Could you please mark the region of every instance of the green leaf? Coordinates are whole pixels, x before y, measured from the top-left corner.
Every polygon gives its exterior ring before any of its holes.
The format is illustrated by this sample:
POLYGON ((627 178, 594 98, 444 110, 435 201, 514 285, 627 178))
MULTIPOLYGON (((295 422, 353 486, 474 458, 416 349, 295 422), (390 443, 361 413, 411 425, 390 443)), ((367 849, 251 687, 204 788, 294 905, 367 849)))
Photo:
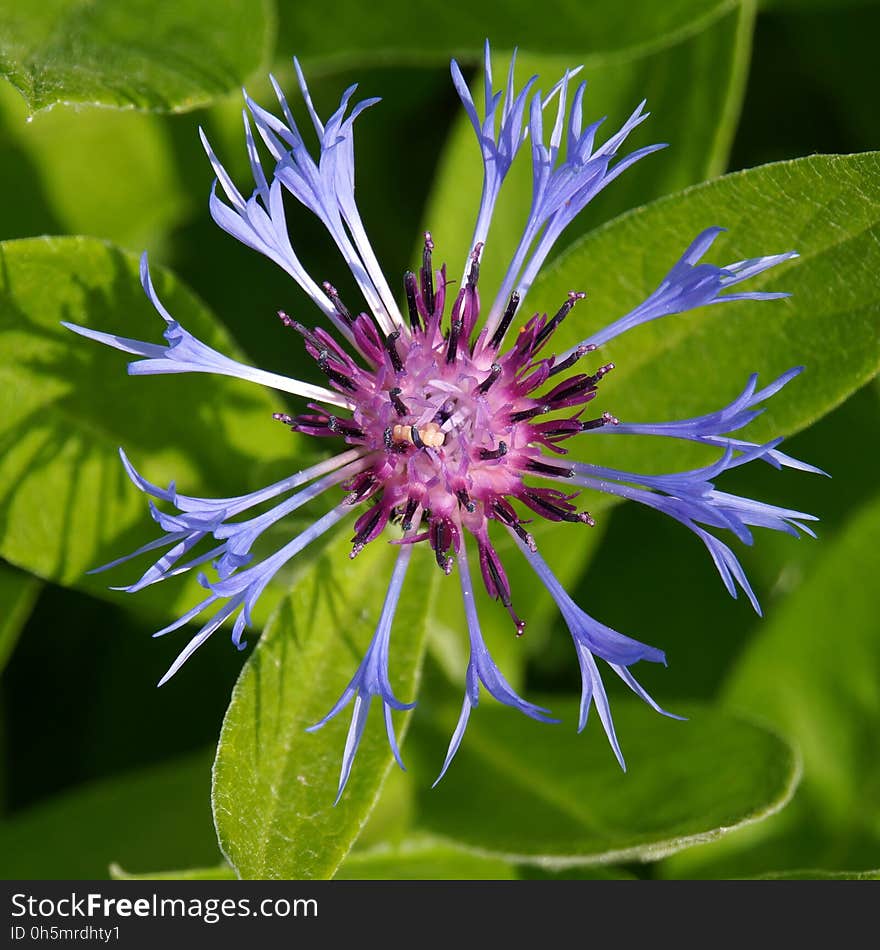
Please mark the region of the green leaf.
MULTIPOLYGON (((517 73, 519 83, 537 73, 539 86, 545 93, 569 66, 585 63, 581 78, 588 80, 585 102, 586 122, 608 115, 607 136, 617 129, 642 99, 647 98, 653 117, 627 141, 627 149, 659 141, 672 143, 672 148, 644 160, 612 184, 567 229, 556 251, 585 231, 623 211, 723 171, 738 118, 751 44, 753 3, 718 3, 708 12, 706 3, 678 3, 676 15, 683 18, 681 28, 622 53, 617 46, 571 45, 573 53, 559 53, 558 39, 553 51, 535 55, 538 48, 531 44, 518 56, 517 73)), ((424 219, 456 281, 469 251, 482 185, 482 165, 474 131, 461 109, 443 155, 424 219)), ((480 280, 485 295, 499 286, 522 233, 532 200, 532 178, 528 146, 524 146, 502 188, 482 260, 480 280)), ((668 5, 645 1, 620 8, 638 29, 668 5)), ((598 22, 621 15, 609 3, 596 13, 598 22)), ((475 101, 482 103, 482 73, 474 81, 480 87, 475 101)), ((496 85, 503 77, 500 57, 496 63, 496 85)), ((551 299, 546 307, 560 303, 551 299)))
MULTIPOLYGON (((18 94, 8 85, 0 83, 0 175, 5 183, 3 239, 50 233, 88 234, 136 249, 148 244, 155 249, 170 230, 181 223, 197 206, 201 211, 209 182, 207 174, 199 191, 187 191, 180 181, 172 145, 171 126, 159 116, 105 109, 83 112, 58 108, 42 114, 33 122, 25 121, 26 107, 18 94)), ((198 145, 193 135, 193 152, 198 145)))
POLYGON ((3 670, 14 648, 20 634, 30 615, 42 587, 40 580, 33 576, 16 570, 0 562, 0 673, 3 670))
POLYGON ((156 5, 145 0, 129 0, 123 5, 110 0, 54 0, 37 4, 23 4, 10 0, 0 3, 0 74, 17 88, 33 112, 59 104, 84 104, 169 112, 189 110, 235 89, 267 59, 274 29, 273 10, 267 1, 232 0, 221 5, 207 0, 181 0, 177 3, 156 5))
MULTIPOLYGON (((125 374, 126 355, 74 335, 60 325, 61 319, 146 340, 160 340, 164 324, 144 295, 137 277, 137 259, 100 241, 83 238, 48 238, 8 242, 0 246, 0 506, 2 521, 0 555, 42 577, 106 595, 107 575, 84 577, 84 572, 134 549, 154 536, 144 498, 130 483, 117 454, 121 445, 144 476, 159 484, 174 480, 188 494, 238 495, 291 470, 290 441, 270 417, 279 404, 252 384, 200 374, 134 379, 125 374)), ((211 313, 167 272, 156 269, 157 291, 171 312, 192 332, 224 353, 237 356, 237 349, 211 313)), ((199 590, 194 582, 182 590, 154 588, 146 601, 154 611, 176 612, 180 603, 194 604, 199 590)), ((134 566, 123 577, 137 577, 134 566)))
POLYGON ((514 868, 500 859, 474 855, 449 842, 426 835, 415 835, 394 845, 379 846, 369 850, 350 853, 334 877, 341 880, 511 880, 517 877, 514 868))
MULTIPOLYGON (((315 734, 304 731, 329 711, 358 667, 377 622, 396 547, 378 542, 353 562, 348 556, 347 534, 332 542, 322 554, 311 557, 266 629, 238 679, 222 729, 214 772, 214 813, 223 853, 243 878, 328 878, 334 875, 371 812, 392 761, 378 701, 373 704, 345 794, 334 808, 334 802, 351 707, 315 734)), ((440 573, 421 560, 428 555, 417 546, 394 624, 391 677, 396 695, 406 702, 415 696, 424 646, 426 615, 432 610, 433 586, 440 573)), ((405 730, 410 714, 394 714, 399 736, 405 730)))
POLYGON ((181 870, 134 874, 128 872, 115 862, 110 865, 109 872, 111 879, 116 880, 237 880, 236 876, 232 868, 225 862, 210 867, 190 868, 181 870))
POLYGON ((841 869, 875 864, 880 847, 880 762, 876 754, 876 738, 880 723, 880 645, 876 620, 880 607, 876 581, 876 546, 880 523, 880 501, 878 497, 851 521, 846 530, 817 560, 795 595, 783 602, 733 670, 724 693, 727 705, 761 716, 796 742, 804 758, 804 780, 789 810, 750 835, 733 837, 722 847, 699 849, 670 865, 667 873, 681 875, 735 876, 813 866, 841 869))
MULTIPOLYGON (((799 775, 797 756, 781 738, 743 719, 704 706, 685 709, 691 720, 682 724, 658 716, 644 706, 612 700, 614 718, 630 771, 621 772, 597 720, 592 718, 585 734, 576 735, 577 702, 550 697, 544 702, 564 723, 556 726, 536 723, 507 709, 480 707, 472 716, 466 737, 452 767, 437 788, 424 791, 419 800, 419 827, 480 853, 552 868, 633 860, 648 861, 728 833, 734 827, 759 821, 782 807, 791 796, 799 775)), ((420 773, 435 776, 455 717, 447 715, 442 727, 435 723, 420 749, 420 773)))
MULTIPOLYGON (((747 290, 791 291, 791 300, 734 302, 661 319, 636 329, 602 347, 602 362, 612 360, 616 367, 603 386, 603 400, 621 420, 645 422, 684 418, 719 408, 741 391, 750 373, 759 371, 764 382, 800 363, 808 370, 774 399, 748 432, 758 441, 802 429, 835 407, 878 372, 880 365, 880 298, 876 277, 880 264, 880 152, 849 156, 816 156, 739 172, 668 197, 623 216, 587 236, 540 276, 529 297, 536 306, 550 306, 574 286, 589 290, 589 300, 560 328, 559 348, 565 348, 630 310, 655 288, 696 234, 712 224, 730 228, 712 247, 706 259, 719 264, 796 248, 802 256, 747 283, 747 290)), ((617 437, 599 437, 590 440, 591 459, 634 471, 659 470, 701 456, 684 453, 675 440, 617 437)))
MULTIPOLYGON (((470 63, 481 57, 487 22, 485 9, 455 0, 433 8, 427 30, 423 9, 401 1, 384 3, 381 15, 365 16, 357 0, 331 0, 323 5, 280 5, 279 51, 295 54, 324 69, 348 68, 354 63, 379 65, 395 63, 426 65, 445 64, 450 54, 470 63), (357 29, 327 30, 327 23, 357 23, 357 29)), ((735 0, 676 0, 655 5, 646 0, 619 7, 600 0, 553 0, 539 11, 527 0, 510 0, 501 15, 492 18, 489 39, 498 50, 522 46, 532 52, 595 55, 615 53, 622 58, 644 46, 661 46, 735 6, 735 0)))
POLYGON ((143 868, 178 864, 182 867, 199 863, 210 864, 218 860, 216 840, 212 827, 209 806, 210 755, 205 751, 182 759, 82 786, 77 790, 35 806, 0 823, 0 875, 5 879, 104 879, 112 862, 121 862, 127 867, 143 868))

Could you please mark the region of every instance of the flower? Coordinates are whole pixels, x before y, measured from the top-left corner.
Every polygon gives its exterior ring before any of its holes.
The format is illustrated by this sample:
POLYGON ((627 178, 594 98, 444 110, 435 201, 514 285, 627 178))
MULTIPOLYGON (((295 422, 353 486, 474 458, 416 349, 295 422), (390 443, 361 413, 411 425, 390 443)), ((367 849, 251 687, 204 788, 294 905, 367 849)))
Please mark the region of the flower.
POLYGON ((353 703, 339 784, 342 795, 373 700, 381 700, 389 742, 400 764, 391 711, 411 708, 392 693, 389 677, 391 627, 415 543, 429 544, 441 571, 459 573, 470 647, 463 707, 440 776, 447 772, 482 690, 533 719, 549 721, 549 711, 523 700, 506 681, 484 643, 474 602, 471 557, 489 594, 507 609, 517 636, 526 627, 490 532, 507 531, 554 599, 571 634, 582 675, 581 730, 593 704, 618 761, 624 765, 597 659, 607 664, 637 696, 666 716, 629 670, 639 660, 664 664, 664 654, 595 620, 571 599, 541 556, 527 526, 533 517, 582 526, 594 521, 574 504, 579 488, 597 489, 657 509, 680 521, 704 543, 732 596, 740 586, 758 611, 758 602, 732 549, 715 533, 726 531, 748 544, 755 526, 798 535, 814 517, 717 490, 714 481, 727 470, 754 461, 818 472, 778 450, 779 440, 758 444, 731 436, 757 416, 763 404, 802 370, 795 368, 759 391, 753 375, 740 396, 718 412, 676 422, 628 422, 606 412, 584 416, 614 364, 597 361, 593 353, 622 333, 669 314, 742 299, 765 300, 788 295, 737 289, 737 285, 797 255, 789 252, 716 266, 703 260, 721 229, 712 227, 697 236, 646 301, 566 352, 552 353, 551 338, 585 294, 571 291, 552 316, 533 312, 508 345, 506 336, 555 240, 591 199, 632 164, 662 147, 656 144, 620 156, 629 133, 647 118, 642 102, 619 131, 597 146, 598 122, 582 128, 583 82, 568 100, 575 71, 568 71, 546 96, 535 90, 536 76, 517 92, 511 60, 505 91, 495 91, 487 43, 483 118, 454 60, 452 79, 477 136, 484 167, 482 196, 462 281, 448 308, 446 265, 435 270, 433 237, 426 233, 420 268, 404 274, 405 308, 402 313, 374 255, 355 202, 354 120, 377 99, 351 105, 355 87, 347 89, 336 112, 325 122, 318 116, 297 61, 298 83, 320 146, 314 158, 275 79, 280 118, 245 95, 244 132, 255 187, 248 198, 237 189, 203 134, 202 141, 217 178, 210 195, 210 213, 222 229, 283 267, 313 301, 335 333, 279 313, 283 325, 296 333, 328 382, 322 387, 243 365, 198 341, 169 314, 154 291, 145 256, 140 269, 144 291, 166 324, 164 346, 70 325, 75 332, 139 357, 128 366, 131 374, 206 372, 240 377, 304 399, 298 415, 274 414, 294 432, 336 443, 338 454, 252 494, 224 499, 196 498, 152 485, 121 455, 132 482, 146 494, 162 535, 107 568, 149 551, 165 551, 126 591, 134 591, 201 566, 214 576, 199 575, 208 596, 159 634, 208 617, 168 670, 161 685, 227 620, 234 617, 231 639, 240 648, 255 603, 280 567, 356 511, 351 558, 381 536, 391 523, 399 527, 397 560, 372 643, 340 700, 315 729, 353 703), (605 433, 689 439, 722 449, 720 460, 704 468, 665 475, 643 475, 565 459, 570 447, 605 433), (531 210, 501 286, 486 309, 479 294, 480 261, 500 189, 518 151, 529 141, 534 183, 531 210), (286 192, 321 219, 355 278, 368 309, 351 312, 332 285, 313 281, 293 249, 282 202, 286 192), (330 510, 272 554, 255 562, 250 548, 265 529, 329 490, 346 492, 330 510), (544 129, 544 111, 555 101, 556 117, 548 139, 544 129), (269 175, 264 170, 253 128, 272 160, 269 175), (209 549, 186 561, 187 555, 210 537, 209 549))

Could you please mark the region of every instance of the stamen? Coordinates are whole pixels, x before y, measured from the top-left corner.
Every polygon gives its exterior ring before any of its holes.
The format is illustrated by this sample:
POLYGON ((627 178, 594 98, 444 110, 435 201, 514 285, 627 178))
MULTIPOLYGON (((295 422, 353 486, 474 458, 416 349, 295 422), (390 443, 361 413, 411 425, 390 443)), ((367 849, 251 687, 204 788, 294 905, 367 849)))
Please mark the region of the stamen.
POLYGON ((600 367, 590 379, 591 385, 596 385, 600 381, 611 371, 615 368, 615 363, 610 363, 600 367))
POLYGON ((534 459, 530 459, 525 463, 525 468, 533 472, 550 476, 556 478, 571 478, 574 474, 574 470, 570 468, 563 468, 534 459))
POLYGON ((273 420, 281 422, 286 425, 291 426, 295 424, 295 421, 293 417, 285 413, 276 412, 272 414, 273 420))
POLYGON ((464 325, 463 317, 458 317, 452 321, 447 345, 446 360, 446 364, 452 364, 455 360, 457 356, 459 338, 464 325))
POLYGON ((496 501, 493 506, 493 511, 502 522, 510 527, 533 552, 537 552, 537 545, 530 533, 528 533, 512 508, 506 502, 496 501))
POLYGON ((401 526, 405 533, 412 529, 413 525, 412 519, 418 505, 418 501, 413 498, 409 498, 405 508, 401 525, 401 526))
POLYGON ((422 297, 428 313, 433 313, 435 300, 432 264, 432 251, 434 247, 430 232, 425 232, 425 236, 422 267, 420 271, 422 297))
POLYGON ((551 367, 549 371, 549 377, 570 368, 585 355, 597 349, 597 346, 593 344, 582 344, 567 358, 563 361, 551 367))
POLYGON ((399 374, 403 372, 404 367, 402 359, 397 349, 396 343, 400 336, 400 330, 398 329, 387 335, 383 340, 383 344, 390 358, 394 371, 399 374))
POLYGON ((553 410, 552 405, 543 404, 539 404, 531 408, 513 413, 509 416, 510 421, 514 423, 522 422, 553 410))
POLYGON ((485 561, 494 586, 499 598, 513 620, 516 630, 516 637, 522 637, 526 624, 516 613, 513 608, 507 585, 501 574, 492 552, 488 550, 485 561))
POLYGON ((480 263, 480 256, 485 243, 479 241, 475 246, 471 254, 471 265, 468 273, 467 284, 474 288, 477 285, 479 277, 480 263))
POLYGON ((504 313, 499 324, 492 337, 489 344, 493 349, 498 350, 509 327, 514 318, 520 302, 520 295, 514 291, 511 295, 504 313))
POLYGON ((503 441, 499 441, 498 446, 495 450, 490 450, 483 448, 479 449, 478 456, 481 460, 490 460, 499 459, 506 455, 508 450, 507 444, 503 441))
MULTIPOLYGON (((595 527, 595 521, 587 511, 577 512, 572 506, 559 504, 553 502, 543 495, 536 491, 526 491, 524 494, 531 507, 553 520, 560 520, 572 523, 582 523, 591 527, 595 527)), ((566 497, 574 497, 570 496, 557 495, 563 502, 566 497)))
POLYGON ((358 388, 351 378, 329 366, 329 352, 325 349, 319 352, 317 362, 319 367, 329 379, 350 392, 355 392, 358 388))
POLYGON ((351 326, 354 321, 349 311, 340 298, 337 290, 330 283, 325 281, 322 285, 325 292, 330 299, 338 315, 345 321, 347 325, 351 326))
POLYGON ((402 390, 398 387, 393 387, 389 392, 389 396, 396 411, 399 416, 403 416, 407 415, 409 410, 400 397, 402 390))
POLYGON ((614 425, 619 425, 619 419, 606 411, 600 418, 586 421, 581 423, 581 431, 586 431, 602 427, 609 424, 614 425))
POLYGON ((577 301, 586 297, 586 293, 570 291, 567 299, 553 317, 544 326, 536 335, 532 348, 532 352, 537 352, 543 344, 556 330, 574 306, 577 301))
POLYGON ((366 497, 376 484, 376 479, 371 473, 367 472, 362 475, 351 487, 344 503, 350 506, 354 506, 366 497))
POLYGON ((422 440, 417 426, 410 426, 410 438, 413 444, 419 449, 425 448, 425 444, 422 440))
POLYGON ((404 275, 404 285, 411 327, 414 331, 421 330, 422 326, 418 309, 416 295, 417 288, 416 281, 416 276, 413 272, 408 270, 404 275))
POLYGON ((491 365, 489 376, 473 390, 474 394, 480 394, 485 395, 489 389, 498 379, 502 372, 502 368, 499 363, 495 362, 491 365))
POLYGON ((333 432, 337 432, 347 436, 362 438, 366 437, 364 431, 349 420, 341 419, 334 415, 329 416, 327 426, 333 432))
POLYGON ((475 512, 476 506, 470 498, 466 489, 462 488, 455 492, 461 506, 462 506, 469 512, 475 512))
POLYGON ((384 430, 383 435, 383 442, 385 447, 387 451, 393 451, 393 430, 391 425, 384 430))
POLYGON ((453 560, 447 553, 452 543, 452 534, 446 520, 431 522, 430 541, 435 553, 435 558, 439 567, 449 576, 451 572, 453 560))
POLYGON ((349 555, 352 560, 362 551, 365 546, 370 535, 374 531, 383 515, 383 509, 380 503, 374 507, 373 512, 362 529, 352 538, 353 548, 349 555))

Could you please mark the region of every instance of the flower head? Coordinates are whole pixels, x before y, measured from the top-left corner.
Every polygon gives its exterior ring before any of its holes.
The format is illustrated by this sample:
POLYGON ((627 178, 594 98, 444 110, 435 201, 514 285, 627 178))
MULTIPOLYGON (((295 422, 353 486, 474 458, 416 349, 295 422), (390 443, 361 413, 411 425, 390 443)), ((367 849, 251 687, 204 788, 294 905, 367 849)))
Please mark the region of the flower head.
POLYGON ((537 720, 550 721, 549 711, 520 698, 498 669, 482 637, 472 590, 476 568, 488 593, 505 607, 517 636, 526 626, 492 537, 506 530, 557 604, 572 637, 582 675, 581 730, 593 704, 615 754, 624 765, 597 660, 607 664, 643 701, 663 713, 629 670, 638 661, 665 663, 664 654, 593 619, 569 597, 538 551, 528 524, 536 518, 569 523, 578 531, 594 521, 576 502, 580 488, 596 489, 660 510, 682 523, 704 543, 732 596, 742 587, 757 611, 758 602, 735 555, 717 531, 751 544, 751 527, 806 534, 812 516, 719 491, 714 481, 727 470, 753 461, 817 471, 778 450, 778 440, 761 445, 731 436, 759 414, 761 405, 801 371, 797 367, 759 391, 753 375, 740 396, 717 412, 676 422, 621 421, 607 411, 587 412, 614 367, 597 352, 610 340, 650 320, 712 304, 787 296, 731 288, 796 255, 790 252, 717 266, 703 260, 721 229, 712 227, 697 236, 653 293, 636 308, 562 353, 553 349, 554 334, 586 294, 573 290, 547 314, 526 307, 525 298, 556 239, 592 197, 657 145, 624 154, 627 136, 648 117, 641 103, 621 129, 597 145, 599 122, 582 127, 585 83, 570 94, 574 69, 543 95, 534 77, 517 91, 511 65, 505 90, 494 90, 487 44, 483 118, 455 61, 452 78, 478 138, 485 183, 459 290, 449 294, 446 266, 435 267, 433 237, 426 233, 419 268, 404 273, 402 311, 378 264, 355 203, 354 121, 375 99, 352 104, 353 86, 326 123, 318 117, 298 63, 295 68, 319 148, 313 153, 293 118, 286 97, 273 78, 279 115, 245 97, 244 131, 254 182, 249 198, 237 189, 203 134, 204 145, 216 175, 209 208, 218 226, 279 264, 311 298, 330 328, 279 313, 282 326, 295 333, 327 382, 320 386, 246 366, 204 345, 172 318, 156 295, 144 257, 140 276, 146 293, 166 324, 164 346, 71 326, 75 332, 140 357, 128 366, 132 374, 205 372, 236 376, 288 393, 305 401, 296 414, 277 412, 275 418, 301 436, 326 439, 337 454, 250 495, 219 499, 195 498, 148 483, 123 454, 123 463, 136 486, 147 495, 161 536, 106 568, 151 551, 164 551, 127 590, 134 591, 198 567, 207 597, 159 634, 205 619, 164 677, 163 683, 228 619, 239 648, 256 600, 280 568, 336 524, 353 516, 352 559, 392 528, 399 552, 375 633, 365 657, 336 705, 314 729, 353 704, 338 790, 344 790, 373 699, 380 699, 392 752, 401 764, 391 711, 411 708, 390 689, 391 628, 414 544, 428 544, 441 572, 458 572, 470 647, 462 712, 440 775, 449 767, 482 691, 537 720), (589 459, 589 440, 607 432, 669 437, 717 446, 722 457, 709 467, 665 475, 643 475, 567 459, 573 447, 589 459), (480 261, 500 188, 518 151, 528 140, 533 171, 533 203, 505 277, 487 308, 481 300, 480 261), (351 310, 331 284, 313 281, 293 249, 282 201, 286 191, 323 222, 359 286, 367 308, 351 310), (250 549, 263 531, 327 491, 337 493, 335 506, 269 556, 255 561, 250 549), (550 136, 545 131, 546 110, 556 102, 550 136), (270 171, 264 171, 258 139, 270 157, 270 171))

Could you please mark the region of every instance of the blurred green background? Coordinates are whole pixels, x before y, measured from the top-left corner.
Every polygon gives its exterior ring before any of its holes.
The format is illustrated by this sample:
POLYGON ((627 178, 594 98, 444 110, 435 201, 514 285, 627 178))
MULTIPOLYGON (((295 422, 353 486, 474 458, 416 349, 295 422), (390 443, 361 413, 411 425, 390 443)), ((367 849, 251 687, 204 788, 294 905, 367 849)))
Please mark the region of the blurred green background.
MULTIPOLYGON (((880 145, 873 43, 880 30, 880 4, 796 0, 646 4, 644 18, 605 2, 516 4, 502 15, 457 2, 429 12, 392 1, 367 14, 359 3, 231 3, 204 29, 242 38, 240 54, 205 74, 186 72, 196 92, 149 83, 100 93, 110 108, 90 107, 95 89, 74 90, 62 67, 50 83, 48 66, 80 54, 54 46, 42 72, 15 68, 22 28, 13 2, 0 3, 0 121, 3 240, 73 233, 102 239, 168 266, 220 320, 248 358, 264 368, 295 375, 301 359, 287 336, 280 345, 274 311, 302 312, 305 299, 280 270, 218 231, 206 212, 212 174, 197 139, 202 125, 237 182, 247 181, 237 82, 267 103, 267 68, 291 85, 290 55, 302 58, 320 112, 330 114, 348 83, 384 100, 357 122, 358 204, 391 285, 415 259, 420 231, 428 225, 455 270, 470 235, 481 166, 448 75, 448 56, 456 55, 474 78, 483 37, 490 37, 503 65, 513 44, 549 85, 565 66, 585 62, 588 112, 618 124, 643 96, 653 116, 635 142, 669 141, 673 147, 632 171, 589 207, 564 244, 626 210, 725 172, 821 153, 863 153, 880 145)), ((727 596, 699 544, 677 525, 624 505, 602 513, 592 538, 575 543, 563 569, 589 613, 667 651, 670 667, 636 672, 666 709, 696 709, 687 728, 710 730, 718 709, 743 709, 790 740, 803 759, 803 779, 792 803, 771 819, 661 861, 662 852, 623 852, 607 871, 582 867, 568 854, 566 876, 751 876, 797 870, 856 871, 880 867, 880 597, 876 579, 880 504, 875 453, 880 437, 880 388, 863 374, 846 400, 786 443, 786 450, 827 470, 832 479, 769 470, 736 472, 723 487, 819 514, 819 543, 762 534, 742 558, 766 611, 763 620, 727 596)), ((212 750, 243 659, 221 633, 162 691, 155 685, 176 645, 149 639, 168 609, 148 591, 134 598, 104 589, 129 577, 85 578, 86 563, 60 572, 28 562, 27 543, 11 540, 0 575, 0 874, 4 877, 103 877, 113 861, 132 873, 216 865, 220 860, 208 802, 212 750)), ((550 789, 513 792, 501 766, 478 753, 516 712, 479 708, 463 748, 459 785, 428 792, 438 761, 433 722, 459 700, 465 658, 462 632, 443 616, 432 627, 418 710, 404 751, 416 764, 414 776, 393 774, 340 876, 434 877, 533 876, 557 854, 516 835, 559 804, 550 789), (480 837, 481 811, 504 798, 496 846, 480 837)), ((500 664, 526 695, 570 696, 580 687, 570 642, 536 589, 522 600, 539 620, 533 636, 513 645, 503 622, 487 623, 500 664)), ((303 215, 292 218, 294 244, 312 274, 356 297, 318 223, 303 215)), ((639 755, 639 732, 654 714, 629 708, 612 686, 634 772, 651 769, 649 749, 639 755)), ((614 765, 595 720, 584 736, 564 742, 558 754, 614 765)), ((21 521, 11 515, 19 475, 0 465, 0 536, 21 521)), ((119 555, 151 537, 145 505, 133 499, 119 555)), ((114 387, 143 386, 144 413, 132 425, 149 424, 149 401, 164 381, 125 380, 122 360, 108 359, 114 387)), ((211 476, 231 494, 243 490, 243 461, 211 476)), ((258 460, 262 472, 285 470, 281 436, 258 460)), ((680 793, 657 776, 640 809, 680 793)), ((755 770, 765 776, 782 751, 754 751, 755 770)), ((513 216, 528 188, 527 173, 510 187, 519 194, 499 214, 513 216)), ((764 245, 758 218, 747 245, 753 254, 785 250, 764 245)), ((876 297, 858 302, 869 325, 880 326, 876 297)), ((34 510, 47 533, 71 529, 34 510)), ((14 430, 4 434, 3 453, 27 436, 14 430)), ((64 17, 66 4, 47 4, 47 16, 64 17)), ((735 396, 723 390, 704 412, 735 396)), ((65 425, 66 397, 53 410, 65 425)), ((99 492, 89 475, 78 491, 99 492)))

